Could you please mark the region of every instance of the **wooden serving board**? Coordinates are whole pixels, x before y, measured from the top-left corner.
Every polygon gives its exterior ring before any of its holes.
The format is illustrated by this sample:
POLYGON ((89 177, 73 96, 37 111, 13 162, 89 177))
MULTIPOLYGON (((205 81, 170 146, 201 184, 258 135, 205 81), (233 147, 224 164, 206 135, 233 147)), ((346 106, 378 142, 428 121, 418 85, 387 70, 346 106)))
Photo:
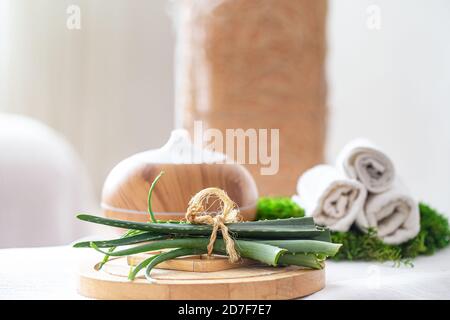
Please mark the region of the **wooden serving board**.
POLYGON ((308 270, 293 266, 273 268, 256 264, 218 271, 206 272, 196 272, 176 270, 156 269, 152 270, 152 279, 150 283, 142 274, 133 281, 128 281, 127 276, 130 268, 126 258, 117 258, 107 263, 100 272, 94 269, 95 261, 85 261, 80 268, 78 285, 78 289, 81 294, 88 297, 100 299, 159 299, 166 300, 185 299, 189 300, 234 299, 256 300, 261 299, 292 299, 302 297, 321 290, 325 285, 325 270, 308 270))
MULTIPOLYGON (((228 261, 228 257, 217 255, 210 257, 206 255, 194 255, 196 256, 181 257, 166 261, 159 264, 157 269, 163 269, 196 272, 212 272, 248 266, 257 262, 247 259, 243 259, 238 263, 231 263, 228 261)), ((132 255, 127 257, 127 263, 131 266, 136 266, 144 260, 151 257, 153 253, 145 253, 143 254, 132 255)), ((156 254, 160 252, 154 252, 153 254, 156 254)))

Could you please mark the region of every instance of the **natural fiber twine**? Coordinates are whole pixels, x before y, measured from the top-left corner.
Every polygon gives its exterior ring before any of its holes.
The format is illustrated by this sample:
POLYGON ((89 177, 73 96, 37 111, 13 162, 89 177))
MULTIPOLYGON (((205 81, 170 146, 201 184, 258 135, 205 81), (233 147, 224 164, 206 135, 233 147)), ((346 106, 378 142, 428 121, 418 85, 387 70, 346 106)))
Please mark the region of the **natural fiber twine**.
POLYGON ((207 188, 202 190, 192 197, 189 203, 185 217, 188 222, 195 224, 205 224, 210 225, 213 227, 209 243, 207 247, 208 251, 208 256, 211 256, 217 236, 218 229, 220 230, 225 243, 227 253, 229 257, 229 261, 233 263, 238 261, 241 258, 236 250, 234 241, 230 235, 228 230, 227 223, 239 222, 241 219, 237 206, 228 196, 224 190, 217 188, 207 188), (208 212, 209 208, 216 203, 217 199, 221 202, 219 212, 216 213, 208 212), (207 209, 205 207, 211 197, 217 198, 207 209))

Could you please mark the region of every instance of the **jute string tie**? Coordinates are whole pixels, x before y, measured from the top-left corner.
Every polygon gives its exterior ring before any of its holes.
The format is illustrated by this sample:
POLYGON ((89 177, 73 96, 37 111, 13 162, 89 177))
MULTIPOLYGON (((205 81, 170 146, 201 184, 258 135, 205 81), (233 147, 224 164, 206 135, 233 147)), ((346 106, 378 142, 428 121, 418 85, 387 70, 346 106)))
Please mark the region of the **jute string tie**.
POLYGON ((236 250, 234 241, 230 235, 226 223, 240 222, 241 218, 239 211, 236 205, 228 196, 225 191, 218 188, 207 188, 202 190, 192 197, 189 203, 185 217, 188 222, 195 224, 204 224, 212 226, 212 231, 209 243, 207 247, 208 252, 208 256, 211 256, 217 236, 218 229, 220 230, 224 241, 227 253, 229 257, 229 261, 233 263, 238 261, 240 257, 236 250), (207 212, 209 208, 205 208, 205 207, 211 197, 217 198, 209 207, 213 206, 218 199, 220 202, 220 211, 216 213, 207 212))

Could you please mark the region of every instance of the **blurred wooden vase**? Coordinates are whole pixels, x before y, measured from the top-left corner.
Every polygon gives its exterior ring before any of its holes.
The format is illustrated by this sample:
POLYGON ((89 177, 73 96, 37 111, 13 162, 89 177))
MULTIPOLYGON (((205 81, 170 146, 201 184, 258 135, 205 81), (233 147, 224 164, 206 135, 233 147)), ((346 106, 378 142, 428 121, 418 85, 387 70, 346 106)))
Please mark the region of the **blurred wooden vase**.
MULTIPOLYGON (((256 213, 256 206, 258 195, 256 185, 251 175, 243 166, 232 163, 225 163, 226 157, 222 154, 198 149, 190 143, 189 134, 183 130, 175 130, 166 145, 159 149, 152 150, 134 155, 120 162, 110 173, 105 182, 102 197, 102 208, 105 216, 117 219, 144 222, 151 220, 148 211, 148 193, 152 182, 161 171, 165 172, 164 176, 159 180, 152 194, 152 209, 157 220, 180 220, 184 218, 188 203, 192 196, 202 189, 209 187, 217 187, 226 191, 228 195, 238 206, 242 215, 245 220, 254 220, 256 213)), ((213 206, 210 210, 218 209, 213 206)))
MULTIPOLYGON (((246 161, 245 165, 256 180, 261 195, 280 195, 289 196, 294 194, 298 176, 308 168, 323 161, 323 154, 326 132, 326 81, 325 72, 327 0, 289 0, 187 0, 177 2, 177 24, 176 105, 178 125, 194 132, 195 121, 202 121, 205 129, 216 129, 225 134, 228 129, 279 129, 279 142, 277 141, 279 153, 279 171, 275 174, 262 174, 261 169, 264 165, 261 160, 256 165, 246 161)), ((234 150, 227 151, 228 156, 233 159, 234 150)), ((246 147, 247 155, 250 148, 248 143, 246 147)))

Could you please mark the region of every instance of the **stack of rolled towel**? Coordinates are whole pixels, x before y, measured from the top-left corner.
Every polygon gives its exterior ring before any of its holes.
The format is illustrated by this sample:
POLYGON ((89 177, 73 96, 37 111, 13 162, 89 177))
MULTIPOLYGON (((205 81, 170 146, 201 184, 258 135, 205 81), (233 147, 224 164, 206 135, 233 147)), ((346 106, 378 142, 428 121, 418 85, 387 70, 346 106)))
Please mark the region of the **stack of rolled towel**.
POLYGON ((363 139, 358 139, 352 141, 345 146, 338 156, 335 166, 325 165, 318 165, 306 171, 299 179, 297 186, 297 194, 292 199, 305 209, 306 214, 313 217, 318 224, 324 225, 335 231, 348 231, 353 224, 365 233, 369 229, 374 229, 381 240, 388 244, 399 244, 414 238, 420 230, 420 216, 417 202, 411 196, 396 174, 391 160, 378 148, 368 141, 363 139))

